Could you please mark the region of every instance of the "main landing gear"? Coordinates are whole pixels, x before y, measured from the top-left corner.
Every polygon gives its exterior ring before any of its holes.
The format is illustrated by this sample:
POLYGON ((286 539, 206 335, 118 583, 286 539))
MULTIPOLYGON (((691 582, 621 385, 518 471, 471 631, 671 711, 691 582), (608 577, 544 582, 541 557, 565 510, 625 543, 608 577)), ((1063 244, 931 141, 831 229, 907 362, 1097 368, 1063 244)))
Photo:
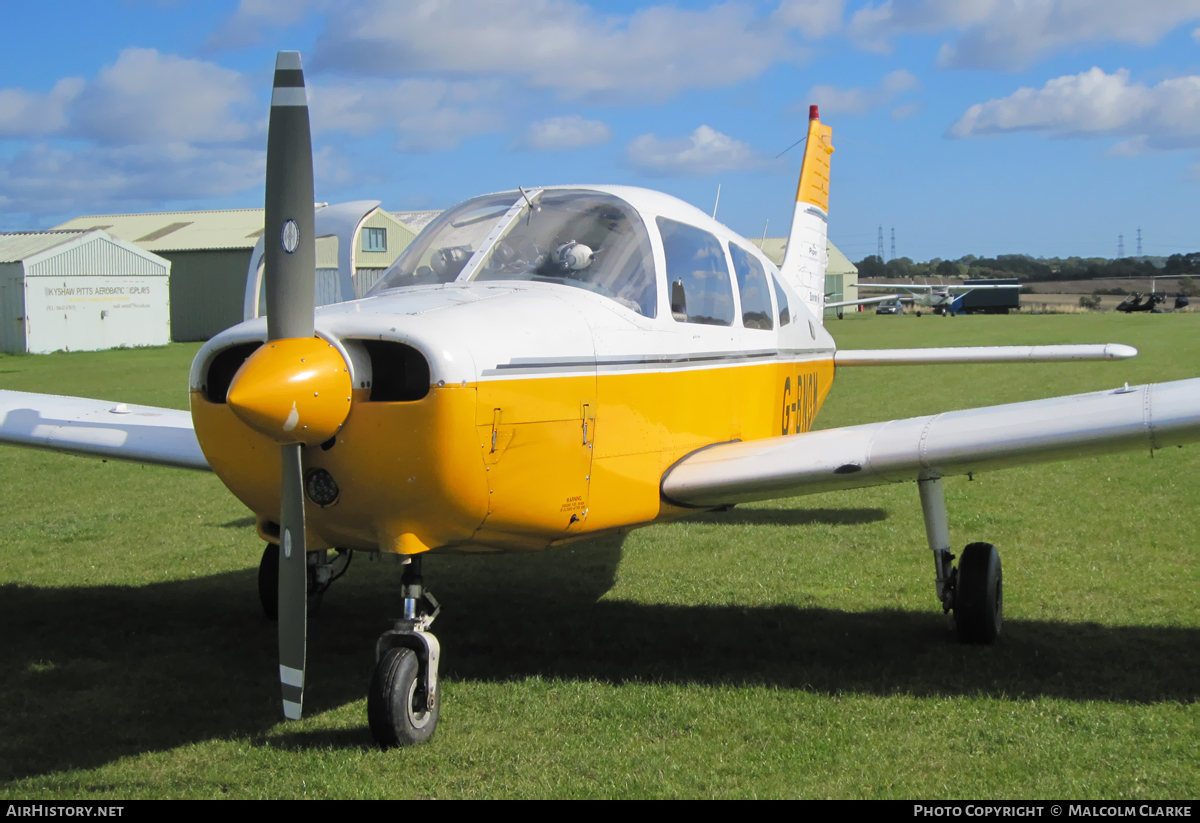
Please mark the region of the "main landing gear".
POLYGON ((941 478, 919 479, 918 484, 929 546, 934 554, 937 595, 946 613, 953 611, 957 635, 962 643, 993 644, 1001 634, 1003 602, 1001 562, 998 552, 991 544, 979 542, 969 544, 964 549, 957 568, 951 567, 955 556, 950 553, 947 512, 941 478))
MULTIPOLYGON (((335 549, 333 559, 329 558, 327 551, 316 551, 307 553, 307 611, 309 615, 315 614, 325 593, 333 583, 348 571, 353 552, 345 549, 335 549)), ((278 605, 279 547, 274 544, 267 544, 260 561, 257 580, 260 603, 267 619, 275 622, 278 618, 278 605)))
POLYGON ((383 749, 428 741, 434 735, 440 712, 440 693, 438 685, 439 642, 427 630, 441 610, 437 600, 422 587, 421 558, 418 554, 410 559, 401 581, 403 596, 403 617, 395 621, 392 629, 382 634, 376 645, 376 664, 368 694, 368 721, 373 738, 383 749))

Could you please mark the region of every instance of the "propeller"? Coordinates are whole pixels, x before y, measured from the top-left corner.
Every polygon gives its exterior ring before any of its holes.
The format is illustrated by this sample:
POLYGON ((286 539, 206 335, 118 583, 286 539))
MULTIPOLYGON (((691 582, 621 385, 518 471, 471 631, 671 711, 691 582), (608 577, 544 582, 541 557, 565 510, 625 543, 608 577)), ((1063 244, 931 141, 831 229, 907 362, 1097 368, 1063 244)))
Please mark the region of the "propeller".
POLYGON ((284 716, 298 720, 302 712, 306 662, 307 603, 307 571, 303 457, 305 446, 314 446, 334 436, 349 415, 352 386, 348 366, 335 347, 315 335, 314 318, 315 257, 313 168, 309 116, 299 51, 284 51, 277 54, 268 131, 265 201, 264 268, 267 316, 267 342, 246 360, 231 382, 227 397, 228 406, 244 423, 278 443, 282 457, 278 592, 279 663, 284 716))

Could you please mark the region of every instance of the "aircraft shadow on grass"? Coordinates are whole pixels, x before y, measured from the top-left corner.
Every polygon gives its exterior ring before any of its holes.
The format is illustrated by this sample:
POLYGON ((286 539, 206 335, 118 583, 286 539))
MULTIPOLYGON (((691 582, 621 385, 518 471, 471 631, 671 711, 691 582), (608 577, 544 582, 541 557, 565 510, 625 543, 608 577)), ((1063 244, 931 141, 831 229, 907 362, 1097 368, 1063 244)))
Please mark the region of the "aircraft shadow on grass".
MULTIPOLYGON (((760 685, 822 693, 910 694, 920 696, 983 695, 1145 703, 1194 700, 1200 680, 1200 629, 1095 625, 1023 620, 1005 621, 1003 641, 996 647, 967 647, 953 642, 947 620, 937 610, 846 612, 823 608, 658 605, 599 599, 612 588, 622 553, 621 537, 539 554, 474 557, 432 556, 425 563, 425 578, 445 607, 437 626, 445 648, 441 671, 452 681, 507 681, 531 676, 604 681, 760 685)), ((222 737, 249 737, 270 745, 293 747, 369 747, 365 716, 361 729, 265 735, 279 721, 275 626, 264 619, 257 603, 255 572, 249 570, 146 586, 54 588, 0 585, 0 614, 7 640, 0 650, 0 782, 72 768, 92 768, 119 758, 222 737)), ((360 700, 373 663, 370 651, 380 630, 396 610, 401 566, 358 559, 309 624, 308 716, 360 700)), ((748 510, 741 516, 772 518, 792 517, 789 510, 748 510)), ((875 520, 875 509, 844 515, 875 520)))

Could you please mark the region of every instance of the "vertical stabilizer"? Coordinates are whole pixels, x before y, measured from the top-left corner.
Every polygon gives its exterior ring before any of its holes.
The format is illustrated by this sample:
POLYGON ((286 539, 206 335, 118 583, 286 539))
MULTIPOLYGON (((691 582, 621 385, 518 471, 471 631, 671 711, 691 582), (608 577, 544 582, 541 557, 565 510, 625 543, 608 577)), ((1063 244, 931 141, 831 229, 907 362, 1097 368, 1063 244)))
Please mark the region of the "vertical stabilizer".
POLYGON ((794 213, 781 274, 797 292, 819 322, 823 322, 825 295, 825 274, 828 263, 827 242, 827 224, 829 189, 830 157, 834 150, 831 141, 831 128, 820 123, 817 105, 810 107, 809 128, 798 188, 794 213))

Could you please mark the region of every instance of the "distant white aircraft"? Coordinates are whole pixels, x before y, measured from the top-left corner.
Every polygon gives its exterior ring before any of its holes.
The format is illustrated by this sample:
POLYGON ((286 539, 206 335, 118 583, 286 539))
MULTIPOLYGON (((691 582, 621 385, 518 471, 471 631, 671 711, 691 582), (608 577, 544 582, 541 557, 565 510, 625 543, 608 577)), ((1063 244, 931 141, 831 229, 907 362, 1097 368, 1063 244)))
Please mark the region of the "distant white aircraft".
POLYGON ((907 291, 913 294, 906 296, 892 294, 877 300, 900 299, 917 306, 931 309, 934 313, 943 315, 955 313, 954 303, 970 292, 976 290, 1007 289, 1019 289, 1019 285, 988 285, 912 284, 898 284, 864 283, 859 282, 858 289, 883 289, 891 291, 907 291))

